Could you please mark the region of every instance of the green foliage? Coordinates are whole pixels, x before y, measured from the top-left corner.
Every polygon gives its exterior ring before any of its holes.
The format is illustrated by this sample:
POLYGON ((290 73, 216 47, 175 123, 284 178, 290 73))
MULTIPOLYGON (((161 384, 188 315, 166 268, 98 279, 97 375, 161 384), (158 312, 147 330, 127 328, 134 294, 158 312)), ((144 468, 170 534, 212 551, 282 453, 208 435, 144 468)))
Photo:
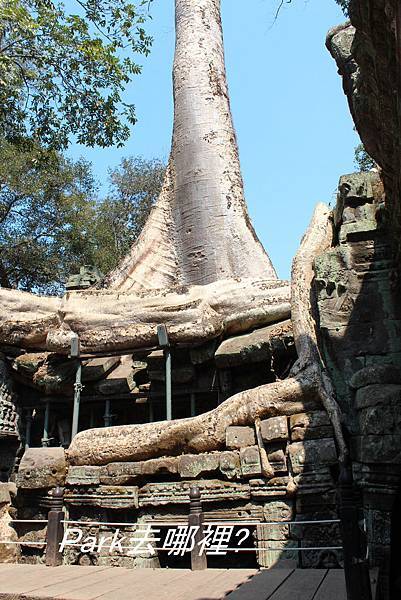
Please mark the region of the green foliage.
POLYGON ((344 14, 348 16, 348 12, 349 8, 350 0, 336 0, 337 4, 339 4, 344 13, 344 14))
POLYGON ((70 269, 91 258, 91 231, 89 226, 93 219, 95 206, 94 183, 89 164, 82 160, 74 163, 61 157, 52 151, 46 151, 29 141, 16 149, 11 143, 3 141, 0 145, 0 281, 3 286, 33 291, 58 293, 70 269))
POLYGON ((152 40, 143 29, 148 0, 138 0, 136 6, 127 0, 68 0, 69 11, 60 0, 1 0, 0 7, 0 136, 9 140, 29 136, 39 141, 42 146, 58 149, 65 148, 72 133, 80 143, 90 146, 122 145, 129 135, 129 125, 136 122, 134 106, 123 102, 121 94, 133 75, 140 73, 141 67, 132 60, 133 53, 148 54, 152 40))
POLYGON ((96 265, 105 273, 114 268, 121 258, 125 256, 143 228, 149 213, 159 194, 162 186, 166 165, 158 159, 148 160, 137 157, 130 157, 122 160, 119 166, 109 171, 109 176, 111 184, 110 193, 98 206, 98 215, 95 228, 95 236, 97 244, 96 265))
POLYGON ((81 159, 76 162, 68 160, 54 151, 44 150, 30 140, 16 146, 6 141, 0 142, 0 285, 40 293, 60 293, 69 274, 78 272, 81 265, 88 264, 96 266, 104 273, 113 268, 138 236, 151 207, 159 193, 165 168, 161 162, 156 160, 148 161, 137 158, 124 159, 120 166, 110 172, 111 190, 107 198, 100 200, 96 198, 96 187, 89 163, 81 159))
POLYGON ((375 162, 371 156, 367 152, 363 144, 361 142, 355 149, 355 164, 358 169, 363 172, 369 171, 377 166, 375 162))

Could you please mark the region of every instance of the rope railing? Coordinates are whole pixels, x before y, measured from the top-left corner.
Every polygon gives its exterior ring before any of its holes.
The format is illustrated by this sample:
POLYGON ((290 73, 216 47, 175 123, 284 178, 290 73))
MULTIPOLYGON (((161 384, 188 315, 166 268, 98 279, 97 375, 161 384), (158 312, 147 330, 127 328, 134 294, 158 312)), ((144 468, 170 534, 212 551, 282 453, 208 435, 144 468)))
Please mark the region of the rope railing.
MULTIPOLYGON (((340 525, 340 519, 295 520, 281 521, 262 521, 254 520, 238 521, 209 519, 202 509, 199 487, 193 485, 190 490, 190 511, 187 521, 149 521, 142 523, 66 519, 63 507, 63 491, 60 487, 52 490, 46 500, 46 505, 49 509, 48 519, 11 519, 8 524, 18 528, 18 524, 47 525, 46 541, 0 540, 0 544, 10 544, 28 547, 44 547, 46 564, 50 566, 56 566, 62 563, 64 547, 74 548, 83 546, 82 538, 64 540, 68 532, 77 532, 79 526, 84 532, 85 528, 111 529, 131 529, 127 533, 141 533, 146 527, 150 536, 147 542, 153 552, 167 552, 176 556, 183 556, 186 551, 190 554, 192 570, 207 569, 207 558, 208 554, 221 555, 221 551, 237 553, 256 552, 296 553, 300 556, 302 552, 313 551, 341 551, 343 547, 338 545, 326 546, 286 546, 279 548, 273 546, 255 543, 251 548, 229 545, 230 537, 220 550, 205 543, 206 537, 213 527, 233 532, 235 527, 240 531, 262 526, 275 527, 288 526, 290 535, 293 527, 324 525, 340 525), (193 534, 192 544, 186 548, 176 551, 173 546, 158 545, 162 538, 153 537, 166 527, 171 532, 174 528, 178 530, 187 529, 193 534)), ((101 543, 101 552, 118 549, 119 556, 132 556, 132 546, 123 545, 119 540, 114 544, 101 543)), ((300 539, 286 540, 291 544, 300 539)), ((249 537, 248 533, 242 541, 249 537)))
MULTIPOLYGON (((266 551, 283 553, 292 552, 301 557, 303 552, 314 551, 343 551, 345 576, 348 596, 349 600, 372 600, 372 595, 369 576, 369 564, 367 552, 366 536, 360 525, 358 504, 352 478, 352 472, 349 465, 343 465, 340 473, 338 503, 339 519, 329 519, 289 521, 222 521, 209 519, 202 509, 199 487, 192 485, 189 492, 190 508, 186 526, 184 520, 180 522, 148 521, 144 523, 109 522, 74 520, 66 519, 63 507, 63 489, 58 487, 51 491, 43 504, 49 508, 48 519, 13 519, 7 522, 11 525, 20 523, 47 524, 46 541, 0 540, 0 544, 17 544, 21 546, 44 546, 46 566, 57 566, 63 563, 63 538, 70 525, 76 525, 81 527, 118 528, 145 526, 157 528, 167 527, 171 530, 175 525, 179 528, 185 527, 194 528, 194 543, 189 550, 192 570, 206 569, 208 549, 205 545, 200 553, 198 548, 205 539, 205 535, 210 527, 230 527, 243 529, 262 526, 275 527, 288 526, 290 533, 294 527, 321 525, 339 525, 343 545, 323 546, 300 546, 301 538, 287 540, 288 545, 280 548, 256 545, 251 548, 232 547, 228 543, 224 548, 226 552, 257 552, 266 551), (298 547, 291 546, 291 542, 298 542, 298 547)), ((167 551, 171 552, 171 548, 165 546, 159 547, 156 539, 148 539, 154 551, 162 552, 167 551)), ((71 540, 68 546, 83 546, 76 541, 71 540)), ((118 544, 119 549, 126 550, 131 548, 118 544)), ((103 551, 111 547, 103 545, 103 551)))

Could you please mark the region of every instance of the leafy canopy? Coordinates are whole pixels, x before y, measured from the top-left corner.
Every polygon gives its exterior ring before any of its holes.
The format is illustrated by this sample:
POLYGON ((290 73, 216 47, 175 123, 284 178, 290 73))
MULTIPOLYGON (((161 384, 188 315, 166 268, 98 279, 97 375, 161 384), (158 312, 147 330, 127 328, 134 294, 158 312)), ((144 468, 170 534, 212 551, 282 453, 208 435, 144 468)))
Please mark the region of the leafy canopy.
POLYGON ((14 145, 3 140, 0 144, 0 286, 14 288, 41 293, 60 294, 69 274, 78 272, 81 265, 87 264, 96 266, 104 273, 115 267, 138 236, 149 212, 160 191, 165 168, 161 161, 136 158, 125 158, 118 167, 110 171, 110 194, 105 198, 99 199, 90 164, 82 159, 75 162, 66 159, 54 151, 44 150, 30 141, 25 141, 17 153, 14 145))
POLYGON ((126 0, 67 0, 66 5, 58 0, 1 0, 0 5, 0 136, 9 140, 30 136, 48 147, 59 149, 67 147, 70 134, 74 134, 78 142, 90 146, 122 145, 129 135, 129 125, 136 122, 134 106, 123 101, 121 94, 133 75, 140 73, 141 68, 131 57, 136 53, 148 55, 152 41, 142 27, 147 15, 148 0, 138 0, 135 5, 126 0))

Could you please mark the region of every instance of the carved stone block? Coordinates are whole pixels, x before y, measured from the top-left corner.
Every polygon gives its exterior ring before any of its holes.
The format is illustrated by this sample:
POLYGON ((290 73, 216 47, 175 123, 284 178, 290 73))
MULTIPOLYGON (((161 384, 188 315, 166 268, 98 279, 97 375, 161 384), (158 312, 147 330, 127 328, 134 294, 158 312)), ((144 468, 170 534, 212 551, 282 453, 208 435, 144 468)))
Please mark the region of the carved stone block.
POLYGON ((17 476, 17 486, 26 489, 37 489, 54 487, 58 485, 64 485, 67 470, 67 466, 65 456, 65 452, 63 448, 29 448, 22 457, 17 476))
POLYGON ((286 441, 288 437, 288 431, 287 416, 278 416, 280 417, 275 417, 264 420, 261 421, 261 431, 264 442, 268 443, 278 441, 286 441))
POLYGON ((100 467, 94 466, 69 466, 66 482, 66 485, 72 486, 77 485, 85 485, 89 486, 94 485, 100 485, 100 467))
POLYGON ((147 476, 151 475, 170 474, 174 474, 178 473, 179 462, 179 458, 175 457, 163 457, 159 458, 153 459, 139 463, 141 465, 140 470, 142 475, 147 476))
POLYGON ((301 441, 305 439, 312 439, 330 437, 333 433, 332 427, 328 416, 325 411, 315 411, 317 412, 303 413, 290 416, 290 429, 292 441, 301 441))
POLYGON ((67 489, 65 493, 65 503, 73 505, 86 505, 104 508, 117 509, 133 509, 138 508, 138 486, 112 486, 100 485, 92 490, 90 489, 85 489, 82 491, 79 489, 67 489))
POLYGON ((251 498, 258 500, 264 500, 268 498, 274 497, 274 498, 286 496, 287 494, 287 488, 289 481, 289 476, 283 476, 281 477, 275 477, 269 480, 259 479, 253 479, 249 480, 251 498))
MULTIPOLYGON (((259 525, 256 530, 257 558, 258 563, 261 567, 270 568, 283 560, 286 561, 298 561, 298 553, 295 549, 297 548, 297 542, 290 540, 271 540, 264 537, 266 532, 265 525, 259 525)), ((269 536, 270 530, 267 533, 269 536)))
POLYGON ((268 452, 268 459, 276 474, 277 473, 287 472, 287 462, 286 457, 282 449, 276 449, 268 452))
POLYGON ((293 343, 292 327, 290 319, 277 324, 271 325, 257 329, 249 333, 233 337, 223 341, 218 348, 215 354, 215 361, 219 369, 224 368, 228 368, 245 364, 253 364, 263 362, 269 364, 272 354, 283 354, 287 352, 287 346, 293 343))
POLYGON ((195 455, 184 455, 179 458, 179 472, 182 478, 194 478, 205 472, 218 470, 219 466, 219 454, 206 453, 205 454, 195 455))
POLYGON ((335 445, 332 438, 324 438, 326 439, 314 440, 307 440, 303 442, 295 442, 289 445, 289 454, 293 471, 296 474, 300 473, 304 470, 311 470, 320 465, 328 465, 337 463, 337 455, 335 445))
POLYGON ((100 357, 91 359, 83 362, 82 373, 82 382, 88 382, 97 381, 103 378, 108 375, 108 373, 120 363, 120 357, 116 356, 116 357, 110 356, 112 357, 100 357))
POLYGON ((102 484, 113 485, 123 485, 128 483, 137 478, 141 475, 142 471, 141 462, 117 462, 115 463, 110 463, 100 468, 100 481, 102 484))
POLYGON ((250 427, 242 426, 229 426, 226 430, 226 444, 227 448, 232 449, 239 449, 243 447, 250 446, 254 445, 256 442, 254 429, 250 427))
POLYGON ((272 500, 264 504, 263 513, 265 521, 273 522, 280 521, 291 521, 293 517, 294 511, 294 506, 293 501, 289 500, 282 500, 278 501, 272 500))
MULTIPOLYGON (((139 489, 139 506, 161 506, 169 504, 189 504, 189 493, 191 481, 181 481, 179 482, 149 483, 139 489)), ((197 484, 200 489, 202 502, 226 502, 230 500, 234 502, 241 500, 250 500, 250 488, 248 484, 230 482, 218 480, 197 480, 197 484)))
POLYGON ((220 455, 220 459, 219 466, 221 473, 229 479, 233 479, 240 475, 240 460, 238 452, 221 452, 220 455))
POLYGON ((261 476, 262 474, 260 455, 258 446, 254 445, 256 446, 252 446, 240 449, 240 453, 241 471, 243 477, 252 477, 261 476))

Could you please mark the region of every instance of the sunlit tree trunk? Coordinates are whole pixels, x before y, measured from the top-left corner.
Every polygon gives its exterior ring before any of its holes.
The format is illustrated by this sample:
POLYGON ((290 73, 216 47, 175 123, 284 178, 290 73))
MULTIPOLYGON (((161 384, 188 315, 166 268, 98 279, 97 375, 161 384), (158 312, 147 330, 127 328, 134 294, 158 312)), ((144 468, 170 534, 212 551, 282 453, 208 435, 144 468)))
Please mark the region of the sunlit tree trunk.
POLYGON ((128 290, 170 287, 174 284, 192 285, 212 283, 226 278, 261 277, 275 279, 276 275, 269 258, 258 240, 249 218, 245 202, 236 137, 232 120, 226 78, 220 7, 220 0, 176 0, 176 44, 173 75, 174 87, 174 124, 172 148, 163 190, 144 230, 131 252, 108 278, 108 285, 114 288, 128 290))

